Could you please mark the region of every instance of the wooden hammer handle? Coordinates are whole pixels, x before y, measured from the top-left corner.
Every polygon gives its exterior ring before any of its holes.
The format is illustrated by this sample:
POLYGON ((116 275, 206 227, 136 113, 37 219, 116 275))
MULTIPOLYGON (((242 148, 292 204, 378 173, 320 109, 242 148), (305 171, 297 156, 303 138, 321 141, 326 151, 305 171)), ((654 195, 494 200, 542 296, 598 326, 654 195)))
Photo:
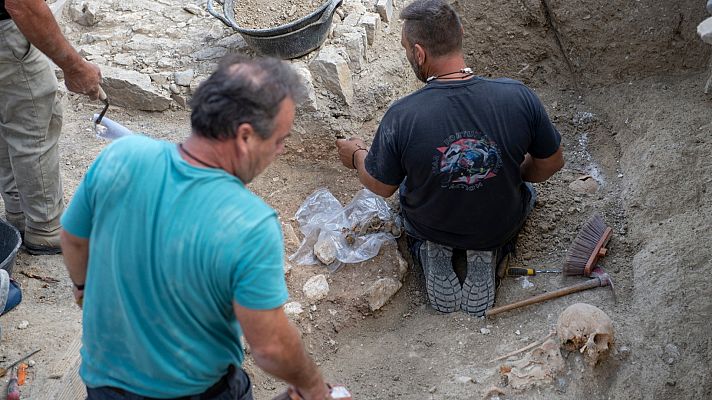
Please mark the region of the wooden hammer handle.
POLYGON ((507 311, 533 304, 568 295, 573 293, 598 287, 604 285, 600 278, 596 277, 581 283, 549 292, 534 296, 530 298, 502 306, 496 307, 486 310, 485 316, 492 316, 507 311))

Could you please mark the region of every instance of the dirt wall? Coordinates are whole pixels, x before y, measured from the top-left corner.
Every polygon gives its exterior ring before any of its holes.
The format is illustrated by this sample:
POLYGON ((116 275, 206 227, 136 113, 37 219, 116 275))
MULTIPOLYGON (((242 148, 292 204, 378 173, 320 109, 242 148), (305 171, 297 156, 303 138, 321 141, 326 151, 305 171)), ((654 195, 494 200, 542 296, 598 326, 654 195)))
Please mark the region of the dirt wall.
POLYGON ((528 82, 547 83, 555 79, 574 77, 580 84, 606 84, 643 78, 649 76, 704 68, 710 56, 710 48, 697 37, 696 27, 706 16, 704 0, 665 1, 647 0, 634 1, 616 0, 590 1, 576 0, 522 0, 507 2, 476 2, 459 0, 454 3, 461 13, 466 32, 465 45, 468 61, 485 75, 508 76, 528 82))

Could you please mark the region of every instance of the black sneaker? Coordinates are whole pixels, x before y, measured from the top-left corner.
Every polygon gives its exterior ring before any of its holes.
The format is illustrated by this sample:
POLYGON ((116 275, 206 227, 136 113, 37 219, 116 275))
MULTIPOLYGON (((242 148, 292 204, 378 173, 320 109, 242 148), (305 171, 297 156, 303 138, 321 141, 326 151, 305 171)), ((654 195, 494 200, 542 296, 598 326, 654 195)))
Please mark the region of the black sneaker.
POLYGON ((428 241, 426 241, 420 246, 419 253, 419 257, 425 277, 428 299, 432 307, 440 312, 447 313, 451 313, 460 309, 460 303, 462 295, 462 289, 460 283, 452 265, 452 258, 453 250, 451 248, 428 241))
POLYGON ((492 307, 494 303, 496 286, 495 285, 496 251, 483 251, 467 250, 467 276, 462 286, 462 294, 461 309, 474 316, 483 316, 486 310, 492 307))

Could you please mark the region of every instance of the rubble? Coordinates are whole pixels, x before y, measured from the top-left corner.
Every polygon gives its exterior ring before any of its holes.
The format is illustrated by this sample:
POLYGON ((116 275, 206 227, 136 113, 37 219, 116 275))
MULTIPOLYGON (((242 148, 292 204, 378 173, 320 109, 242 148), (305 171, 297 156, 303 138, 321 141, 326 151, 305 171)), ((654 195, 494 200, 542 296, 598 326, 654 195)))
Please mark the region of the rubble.
POLYGON ((376 3, 376 8, 382 20, 387 23, 393 21, 394 17, 394 13, 393 0, 378 0, 377 5, 376 3))
POLYGON ((321 80, 321 82, 326 89, 345 102, 349 107, 353 102, 353 87, 351 71, 347 62, 340 54, 339 49, 333 46, 325 46, 320 50, 318 55, 309 65, 310 71, 317 81, 321 80))
POLYGON ((134 71, 105 66, 101 66, 102 74, 104 79, 102 86, 107 94, 111 99, 112 104, 128 108, 149 111, 163 111, 169 109, 171 102, 171 98, 166 95, 161 93, 151 85, 151 78, 147 75, 134 71))
POLYGON ((375 311, 383 307, 398 291, 402 286, 401 282, 390 278, 381 278, 372 284, 367 291, 367 298, 371 311, 375 311))
POLYGON ((174 73, 174 82, 180 86, 189 87, 194 77, 194 73, 193 69, 189 69, 184 71, 178 71, 174 73))
MULTIPOLYGON (((301 78, 305 89, 305 95, 298 107, 299 110, 305 112, 313 112, 318 110, 316 92, 314 86, 312 75, 307 65, 301 62, 298 62, 293 64, 294 69, 301 78)), ((294 229, 290 227, 294 234, 294 229)))
POLYGON ((367 13, 362 15, 359 22, 359 26, 361 26, 365 29, 367 36, 367 45, 373 45, 379 29, 380 29, 380 15, 373 13, 367 13))
POLYGON ((72 21, 80 25, 88 27, 96 25, 104 17, 99 12, 99 3, 97 4, 91 2, 81 1, 72 1, 68 8, 69 15, 72 21))
POLYGON ((308 299, 312 301, 316 301, 320 300, 324 298, 328 295, 329 291, 329 285, 326 278, 322 273, 311 278, 307 281, 303 287, 304 294, 308 299))

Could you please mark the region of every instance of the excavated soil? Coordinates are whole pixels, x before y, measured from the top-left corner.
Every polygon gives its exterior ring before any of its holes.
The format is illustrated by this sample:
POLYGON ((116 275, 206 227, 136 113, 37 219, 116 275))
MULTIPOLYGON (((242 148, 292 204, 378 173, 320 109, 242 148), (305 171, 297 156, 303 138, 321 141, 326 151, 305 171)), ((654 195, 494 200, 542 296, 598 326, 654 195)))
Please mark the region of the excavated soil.
MULTIPOLYGON (((708 327, 712 314, 712 251, 707 243, 712 222, 712 161, 712 99, 702 93, 710 51, 695 35, 694 26, 705 17, 704 3, 696 0, 674 2, 606 0, 594 3, 580 0, 522 0, 507 3, 454 1, 464 20, 467 64, 483 76, 518 78, 535 89, 563 137, 567 165, 549 181, 535 185, 540 198, 521 234, 514 266, 558 267, 582 224, 592 213, 600 213, 615 232, 603 265, 610 274, 616 289, 599 288, 481 320, 462 313, 440 315, 427 306, 419 272, 410 270, 402 288, 383 309, 373 312, 364 304, 362 292, 369 283, 382 276, 400 276, 396 246, 387 245, 375 259, 328 274, 331 290, 326 299, 312 303, 302 294, 302 286, 311 276, 327 272, 321 266, 294 266, 287 276, 291 300, 303 302, 305 313, 293 317, 311 354, 317 360, 329 381, 347 384, 357 399, 485 399, 495 386, 504 393, 500 398, 527 399, 712 399, 712 343, 708 327), (593 369, 577 354, 564 353, 565 366, 556 379, 516 391, 501 377, 499 363, 489 361, 547 335, 564 309, 577 301, 596 305, 612 317, 616 342, 609 358, 593 369), (600 187, 591 195, 574 191, 568 185, 581 175, 593 175, 600 187)), ((421 85, 414 79, 399 45, 399 23, 384 25, 368 55, 368 65, 354 77, 355 103, 349 110, 318 89, 319 111, 300 113, 285 153, 250 188, 276 208, 285 229, 285 245, 289 254, 299 245, 292 216, 304 199, 316 189, 325 186, 345 204, 360 188, 355 174, 339 165, 332 139, 337 132, 371 138, 388 104, 421 85)), ((41 346, 22 398, 54 398, 57 381, 50 376, 65 370, 62 357, 81 330, 81 313, 72 303, 71 286, 59 257, 33 257, 21 252, 13 275, 23 284, 25 299, 17 309, 1 318, 0 365, 41 346), (24 274, 57 278, 57 283, 39 281, 24 274), (27 329, 18 329, 22 321, 29 321, 27 329)), ((70 198, 84 172, 106 143, 94 138, 87 120, 101 106, 76 95, 65 95, 65 130, 60 143, 66 200, 70 198)), ((152 137, 178 142, 188 136, 189 112, 178 108, 162 113, 147 113, 111 107, 108 116, 152 137)), ((497 306, 579 282, 582 278, 541 275, 505 279, 497 294, 497 306)), ((246 367, 254 377, 256 399, 270 399, 285 386, 256 369, 248 359, 246 367)), ((209 27, 210 35, 195 47, 208 46, 234 33, 205 18, 197 22, 209 27)), ((215 62, 181 57, 179 65, 209 72, 215 62)), ((116 17, 130 19, 143 3, 129 0, 116 17)), ((70 39, 76 43, 87 30, 68 22, 70 39)), ((105 33, 127 33, 107 23, 94 28, 105 33)), ((167 9, 179 9, 180 3, 164 0, 167 9)), ((152 36, 162 38, 160 18, 152 36)), ((186 36, 201 33, 188 26, 186 36)), ((357 9, 344 2, 343 11, 357 9)))
POLYGON ((324 2, 321 0, 284 0, 280 1, 262 0, 236 0, 234 9, 235 18, 240 27, 251 29, 260 29, 273 28, 299 19, 315 11, 324 2))

